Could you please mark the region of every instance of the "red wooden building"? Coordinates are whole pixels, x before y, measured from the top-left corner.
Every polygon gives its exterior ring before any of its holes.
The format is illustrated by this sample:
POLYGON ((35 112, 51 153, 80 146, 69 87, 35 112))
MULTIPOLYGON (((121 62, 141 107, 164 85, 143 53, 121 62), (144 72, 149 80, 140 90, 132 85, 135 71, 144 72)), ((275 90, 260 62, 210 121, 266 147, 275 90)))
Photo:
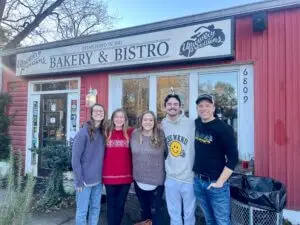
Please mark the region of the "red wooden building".
POLYGON ((275 0, 262 2, 129 28, 101 33, 85 37, 4 51, 0 53, 2 57, 2 91, 7 91, 14 97, 10 111, 16 114, 11 130, 14 148, 22 149, 26 158, 25 166, 26 172, 32 172, 36 175, 42 175, 47 169, 43 167, 43 158, 33 156, 28 149, 33 146, 46 145, 48 141, 71 140, 80 125, 88 116, 87 97, 96 96, 98 102, 103 103, 110 115, 115 108, 124 107, 129 115, 131 124, 135 124, 137 115, 148 108, 156 112, 160 119, 163 115, 162 100, 171 88, 182 97, 185 112, 191 117, 196 117, 195 100, 199 93, 208 92, 216 95, 218 116, 233 126, 236 132, 241 159, 255 158, 255 174, 275 178, 287 185, 288 201, 287 208, 293 210, 289 212, 299 216, 300 204, 300 181, 297 174, 300 169, 300 118, 300 75, 300 2, 295 0, 275 0))

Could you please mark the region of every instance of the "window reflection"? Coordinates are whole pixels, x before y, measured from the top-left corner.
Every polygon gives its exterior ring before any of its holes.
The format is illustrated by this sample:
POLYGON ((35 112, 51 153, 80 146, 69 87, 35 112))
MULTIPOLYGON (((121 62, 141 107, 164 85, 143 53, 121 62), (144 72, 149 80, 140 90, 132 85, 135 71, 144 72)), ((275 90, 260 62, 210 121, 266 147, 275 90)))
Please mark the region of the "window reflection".
POLYGON ((189 80, 187 75, 183 75, 179 76, 166 76, 158 77, 157 80, 157 117, 160 122, 165 116, 164 105, 164 100, 166 96, 170 93, 170 88, 173 88, 175 94, 178 94, 181 100, 182 104, 182 108, 187 116, 189 116, 189 80))
POLYGON ((123 109, 127 112, 129 121, 129 125, 133 127, 137 124, 138 120, 138 116, 140 116, 143 112, 148 110, 149 100, 149 83, 148 78, 140 78, 138 79, 124 79, 123 82, 123 90, 122 105, 123 109))
POLYGON ((33 85, 33 90, 34 92, 47 91, 66 90, 74 90, 79 88, 78 85, 78 80, 69 80, 71 81, 67 81, 49 82, 37 83, 33 85))
POLYGON ((215 99, 215 104, 216 108, 215 112, 215 116, 222 120, 233 127, 236 135, 237 129, 237 112, 238 108, 237 93, 237 84, 238 86, 237 73, 235 72, 228 72, 224 73, 199 74, 199 82, 198 95, 206 93, 213 95, 215 99))

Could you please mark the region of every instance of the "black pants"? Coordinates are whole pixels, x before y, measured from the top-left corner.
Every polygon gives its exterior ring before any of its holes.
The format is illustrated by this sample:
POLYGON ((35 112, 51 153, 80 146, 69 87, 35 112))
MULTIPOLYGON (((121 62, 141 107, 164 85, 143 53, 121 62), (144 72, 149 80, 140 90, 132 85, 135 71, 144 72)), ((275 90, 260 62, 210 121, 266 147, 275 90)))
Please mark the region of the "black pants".
POLYGON ((157 186, 157 188, 151 191, 147 191, 143 190, 134 182, 135 190, 140 204, 141 214, 141 218, 143 221, 149 219, 153 220, 152 221, 153 225, 163 225, 162 209, 162 205, 163 201, 162 199, 164 191, 164 186, 157 186))
POLYGON ((107 197, 107 211, 108 225, 120 225, 121 223, 124 212, 124 207, 129 190, 130 186, 130 184, 123 184, 119 185, 105 185, 107 197))

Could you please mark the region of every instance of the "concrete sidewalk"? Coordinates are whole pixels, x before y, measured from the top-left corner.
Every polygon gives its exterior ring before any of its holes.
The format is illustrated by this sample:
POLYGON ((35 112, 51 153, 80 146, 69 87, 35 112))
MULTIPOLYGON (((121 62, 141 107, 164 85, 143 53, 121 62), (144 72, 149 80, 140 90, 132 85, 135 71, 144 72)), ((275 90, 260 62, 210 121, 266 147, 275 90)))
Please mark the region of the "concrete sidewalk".
MULTIPOLYGON (((26 225, 74 225, 75 209, 71 208, 72 209, 61 209, 53 212, 45 213, 32 213, 28 216, 28 220, 26 221, 26 225)), ((135 194, 129 193, 127 201, 125 207, 124 217, 123 218, 122 225, 132 225, 137 222, 139 222, 140 216, 139 208, 139 204, 135 194)), ((100 218, 99 225, 107 225, 107 215, 106 217, 107 210, 106 203, 101 205, 101 213, 100 218)), ((164 225, 169 225, 169 218, 167 210, 165 204, 163 208, 164 220, 164 225)), ((5 190, 0 188, 0 206, 4 202, 5 194, 5 190)), ((205 223, 203 217, 199 216, 197 218, 197 225, 204 225, 205 223)))

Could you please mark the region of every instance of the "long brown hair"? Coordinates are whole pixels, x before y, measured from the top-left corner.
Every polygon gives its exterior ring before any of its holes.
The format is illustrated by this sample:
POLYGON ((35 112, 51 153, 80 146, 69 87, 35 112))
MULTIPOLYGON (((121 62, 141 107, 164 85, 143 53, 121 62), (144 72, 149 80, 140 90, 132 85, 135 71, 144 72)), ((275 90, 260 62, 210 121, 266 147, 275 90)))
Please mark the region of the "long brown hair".
POLYGON ((142 122, 145 115, 148 114, 152 115, 154 120, 154 125, 150 139, 150 144, 154 147, 156 148, 160 146, 163 142, 163 137, 164 139, 163 133, 159 127, 158 126, 157 118, 156 117, 153 111, 146 111, 140 116, 139 121, 139 125, 138 129, 140 132, 140 143, 142 143, 142 133, 143 129, 142 122))
POLYGON ((104 132, 104 127, 106 116, 105 109, 104 111, 104 106, 100 104, 97 103, 93 105, 90 109, 90 120, 86 123, 89 125, 88 128, 88 132, 90 139, 91 142, 94 141, 94 137, 96 130, 96 129, 100 129, 99 130, 102 135, 104 132), (96 128, 95 126, 95 122, 92 115, 93 113, 94 107, 97 107, 95 106, 99 106, 103 109, 104 113, 104 117, 100 124, 99 128, 96 128))
POLYGON ((124 124, 122 130, 123 130, 123 134, 127 141, 129 141, 129 137, 127 132, 128 128, 128 117, 126 111, 120 108, 118 108, 112 113, 111 118, 107 123, 106 126, 105 131, 106 141, 108 142, 110 140, 112 133, 112 132, 115 128, 115 124, 114 124, 113 120, 117 113, 119 112, 123 113, 123 114, 125 118, 124 124))

